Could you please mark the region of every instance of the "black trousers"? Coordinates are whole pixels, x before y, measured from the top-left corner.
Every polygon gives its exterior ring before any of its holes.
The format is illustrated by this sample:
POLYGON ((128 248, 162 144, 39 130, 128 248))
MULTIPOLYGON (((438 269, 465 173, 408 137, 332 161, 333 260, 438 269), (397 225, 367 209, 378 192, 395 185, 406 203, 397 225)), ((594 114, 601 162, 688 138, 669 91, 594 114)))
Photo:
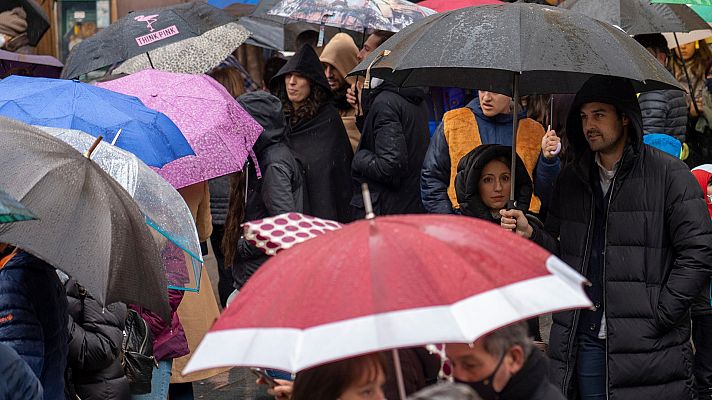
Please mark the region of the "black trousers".
POLYGON ((695 353, 693 370, 695 377, 697 391, 700 400, 712 400, 712 315, 700 315, 692 317, 692 338, 695 349, 695 353))
POLYGON ((219 276, 218 283, 218 295, 223 309, 226 305, 226 302, 230 294, 234 291, 233 278, 231 271, 224 266, 224 255, 222 251, 221 246, 224 234, 224 225, 214 225, 212 234, 210 238, 213 250, 217 263, 219 276))

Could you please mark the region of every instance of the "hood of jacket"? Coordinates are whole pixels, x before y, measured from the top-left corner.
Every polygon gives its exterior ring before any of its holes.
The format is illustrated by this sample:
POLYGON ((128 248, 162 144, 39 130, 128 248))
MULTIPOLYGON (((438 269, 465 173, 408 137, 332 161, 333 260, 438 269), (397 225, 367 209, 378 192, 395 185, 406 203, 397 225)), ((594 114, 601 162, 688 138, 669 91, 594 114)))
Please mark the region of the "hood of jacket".
POLYGON ((338 33, 329 41, 323 49, 320 59, 321 63, 327 63, 333 66, 346 80, 349 85, 355 83, 355 77, 347 77, 348 73, 358 64, 358 54, 359 50, 351 36, 345 33, 338 33))
MULTIPOLYGON (((380 83, 370 89, 363 89, 362 97, 363 101, 363 114, 357 124, 362 125, 363 121, 370 111, 372 105, 380 93, 389 92, 397 94, 412 104, 419 105, 426 99, 427 94, 424 88, 418 87, 400 87, 388 81, 380 81, 380 83)), ((359 126, 359 130, 363 129, 363 127, 359 126)))
POLYGON ((589 145, 584 135, 580 113, 581 106, 586 103, 597 102, 613 105, 630 119, 629 142, 635 155, 639 153, 642 146, 643 129, 642 116, 636 94, 630 81, 624 78, 601 76, 593 76, 584 84, 575 97, 567 119, 566 130, 568 138, 576 158, 591 152, 589 145))
POLYGON ((712 216, 712 200, 707 194, 707 188, 711 178, 712 178, 712 164, 704 164, 693 169, 692 172, 701 187, 703 192, 705 196, 705 203, 707 204, 708 210, 711 218, 712 216))
POLYGON ((330 96, 331 90, 325 75, 323 67, 318 56, 314 50, 310 45, 306 44, 298 50, 270 81, 270 88, 273 93, 277 93, 276 89, 284 86, 284 76, 290 73, 296 73, 301 75, 308 79, 312 85, 318 85, 330 96))
MULTIPOLYGON (((462 214, 465 215, 489 220, 493 220, 489 208, 483 203, 479 194, 479 183, 483 168, 491 161, 496 158, 503 157, 510 159, 512 150, 510 146, 489 144, 478 146, 459 160, 455 182, 455 187, 457 198, 462 214)), ((529 208, 533 191, 533 185, 523 161, 517 156, 517 170, 515 176, 515 188, 514 186, 516 208, 526 212, 529 208)))
POLYGON ((264 91, 257 91, 244 94, 237 98, 238 103, 262 126, 264 130, 259 136, 253 147, 256 154, 260 154, 263 150, 273 144, 281 142, 284 139, 286 126, 286 120, 282 108, 282 104, 278 98, 264 91))

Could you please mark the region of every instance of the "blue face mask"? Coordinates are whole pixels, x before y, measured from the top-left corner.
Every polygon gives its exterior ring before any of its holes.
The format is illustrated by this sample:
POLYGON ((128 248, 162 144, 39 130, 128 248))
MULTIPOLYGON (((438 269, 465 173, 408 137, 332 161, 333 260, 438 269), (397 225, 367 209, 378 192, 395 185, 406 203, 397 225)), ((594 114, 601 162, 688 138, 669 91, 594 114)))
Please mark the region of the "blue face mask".
POLYGON ((499 393, 494 389, 493 385, 493 381, 495 376, 502 364, 506 353, 501 356, 501 357, 496 367, 492 373, 488 376, 482 380, 472 382, 462 381, 455 378, 455 382, 463 384, 471 387, 474 391, 478 393, 483 400, 499 400, 499 393))

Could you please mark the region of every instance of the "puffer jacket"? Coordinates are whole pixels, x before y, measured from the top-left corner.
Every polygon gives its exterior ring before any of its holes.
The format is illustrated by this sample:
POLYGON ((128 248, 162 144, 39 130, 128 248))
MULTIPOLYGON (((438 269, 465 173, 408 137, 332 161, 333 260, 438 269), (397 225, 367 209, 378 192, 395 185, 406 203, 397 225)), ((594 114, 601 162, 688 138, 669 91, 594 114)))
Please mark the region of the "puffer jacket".
POLYGON ((27 253, 20 251, 0 271, 0 343, 4 343, 13 348, 28 365, 39 379, 44 391, 44 398, 49 400, 62 399, 64 395, 65 383, 64 375, 67 362, 67 345, 68 341, 67 320, 67 301, 64 287, 55 273, 55 268, 43 261, 27 253))
MULTIPOLYGON (((584 136, 579 111, 581 103, 600 102, 615 105, 630 118, 629 141, 611 185, 602 251, 602 304, 607 330, 606 350, 607 398, 612 400, 661 399, 696 399, 692 374, 692 352, 690 344, 690 306, 710 275, 710 261, 712 257, 712 229, 701 192, 684 163, 642 143, 642 119, 631 83, 621 79, 596 77, 589 80, 577 95, 568 118, 567 131, 577 161, 564 167, 557 181, 545 229, 534 229, 532 240, 554 253, 583 275, 588 275, 594 211, 594 185, 600 185, 594 174, 594 156, 584 136)), ((576 398, 576 371, 577 339, 581 311, 556 312, 550 335, 551 379, 570 398, 576 398)))
POLYGON ((687 123, 687 106, 684 92, 679 90, 655 90, 641 93, 638 98, 643 120, 643 129, 645 134, 658 133, 670 135, 684 143, 687 123))
POLYGON ((374 211, 378 215, 417 213, 425 213, 420 196, 420 173, 429 143, 428 113, 425 100, 426 94, 422 88, 400 88, 388 82, 383 82, 367 94, 364 106, 365 117, 360 128, 362 135, 351 165, 351 171, 354 184, 351 205, 359 209, 355 217, 363 217, 363 201, 361 184, 365 182, 369 185, 374 211))
POLYGON ((210 195, 210 206, 212 218, 212 225, 224 225, 225 223, 229 205, 230 187, 230 177, 228 175, 208 180, 210 195))
POLYGON ((0 343, 0 400, 43 400, 43 395, 42 386, 37 378, 25 361, 24 362, 13 349, 4 343, 0 343))
MULTIPOLYGON (((126 304, 118 303, 110 304, 105 308, 74 280, 64 278, 67 295, 69 320, 68 329, 70 336, 68 358, 68 364, 70 368, 71 387, 81 400, 130 400, 129 384, 120 361, 120 355, 127 312, 126 304)), ((60 278, 67 276, 58 272, 60 278)))

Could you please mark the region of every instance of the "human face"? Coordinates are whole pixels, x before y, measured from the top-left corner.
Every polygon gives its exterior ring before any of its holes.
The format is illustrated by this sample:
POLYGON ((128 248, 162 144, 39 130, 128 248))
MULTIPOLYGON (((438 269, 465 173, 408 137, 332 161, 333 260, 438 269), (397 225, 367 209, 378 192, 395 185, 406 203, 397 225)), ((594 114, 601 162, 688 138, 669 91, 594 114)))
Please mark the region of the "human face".
POLYGON ((619 115, 615 107, 609 104, 597 102, 586 103, 581 106, 580 113, 584 135, 592 151, 601 153, 607 155, 622 153, 626 143, 626 137, 624 129, 629 123, 628 118, 624 115, 619 115))
POLYGON ((299 108, 310 94, 310 84, 308 79, 297 73, 289 73, 285 75, 285 85, 288 97, 294 106, 295 110, 299 108))
POLYGON ((709 183, 708 181, 707 192, 708 200, 711 205, 712 203, 712 179, 710 179, 709 183))
POLYGON ((323 63, 325 74, 329 85, 331 90, 335 92, 341 89, 346 85, 346 81, 339 71, 332 65, 327 63, 323 63))
POLYGON ((492 212, 497 212, 505 207, 511 192, 511 175, 509 167, 500 160, 492 160, 483 168, 479 183, 479 194, 482 201, 492 212))
POLYGON ((364 43, 363 48, 359 52, 357 56, 359 62, 368 57, 368 55, 376 49, 381 43, 381 39, 378 35, 371 34, 368 38, 364 43))
POLYGON ((493 117, 500 114, 506 114, 511 113, 510 109, 512 98, 506 95, 485 91, 479 91, 479 97, 480 105, 485 116, 489 117, 493 117))
POLYGON ((502 355, 493 355, 488 353, 483 346, 484 339, 480 338, 472 345, 460 343, 446 345, 446 353, 452 367, 453 377, 462 382, 477 382, 486 379, 496 370, 497 371, 492 379, 492 387, 497 392, 501 392, 505 387, 513 375, 517 373, 521 368, 523 364, 523 351, 520 346, 515 346, 506 352, 502 359, 502 355), (497 368, 501 359, 502 362, 498 370, 497 368))
POLYGON ((686 61, 692 58, 694 55, 696 51, 696 42, 692 42, 681 45, 679 49, 675 49, 676 53, 686 61))
POLYGON ((367 371, 361 379, 350 386, 340 395, 338 400, 384 400, 385 396, 382 387, 385 383, 385 374, 379 365, 375 374, 371 373, 374 371, 367 371))

